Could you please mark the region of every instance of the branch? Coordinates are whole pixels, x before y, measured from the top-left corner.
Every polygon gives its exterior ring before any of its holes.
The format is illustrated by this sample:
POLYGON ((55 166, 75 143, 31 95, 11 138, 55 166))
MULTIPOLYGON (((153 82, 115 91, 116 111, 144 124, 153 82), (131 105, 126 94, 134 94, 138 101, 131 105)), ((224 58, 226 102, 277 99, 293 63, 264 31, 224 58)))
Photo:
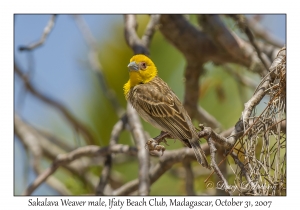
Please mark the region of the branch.
MULTIPOLYGON (((233 54, 226 51, 219 45, 212 41, 213 37, 211 33, 207 34, 191 25, 182 15, 161 15, 161 18, 160 18, 162 26, 160 29, 161 33, 185 56, 187 60, 190 60, 204 63, 208 61, 211 61, 218 64, 225 63, 235 63, 240 64, 249 68, 253 71, 261 72, 263 68, 259 59, 253 49, 252 46, 234 34, 230 34, 225 37, 231 37, 231 39, 236 39, 228 43, 234 43, 238 45, 233 47, 237 48, 232 52, 238 52, 233 54)), ((216 32, 221 32, 216 29, 220 28, 215 28, 216 32)), ((209 24, 208 27, 215 27, 209 24)), ((223 44, 226 44, 226 41, 223 41, 223 44)), ((215 23, 222 24, 219 22, 213 22, 215 23)), ((224 34, 220 33, 220 35, 224 36, 224 34)), ((230 46, 225 48, 230 49, 230 46)))
POLYGON ((127 108, 128 122, 130 126, 131 132, 138 150, 139 172, 139 195, 148 195, 150 190, 149 185, 149 172, 148 174, 150 164, 149 163, 149 154, 145 147, 147 140, 137 113, 129 102, 128 101, 127 108))
POLYGON ((213 142, 212 143, 212 139, 210 136, 207 141, 210 148, 211 161, 211 165, 214 170, 214 171, 220 179, 224 184, 225 187, 225 191, 231 195, 231 189, 226 179, 223 175, 218 166, 216 163, 216 152, 217 150, 213 142))
POLYGON ((259 22, 254 19, 256 18, 246 18, 247 20, 248 25, 253 33, 255 34, 255 36, 260 38, 267 42, 267 43, 276 46, 274 47, 282 48, 284 45, 284 43, 279 39, 263 27, 259 22))
MULTIPOLYGON (((34 167, 38 167, 38 161, 41 159, 42 155, 49 159, 52 161, 60 154, 67 152, 59 146, 61 145, 51 141, 57 137, 48 135, 46 137, 36 129, 25 122, 21 120, 17 113, 15 113, 14 118, 14 132, 18 137, 19 139, 24 145, 33 155, 34 167)), ((90 163, 87 159, 79 159, 81 160, 76 160, 69 164, 62 166, 66 169, 93 188, 96 186, 95 181, 95 176, 90 172, 85 172, 90 163)), ((68 145, 67 148, 71 148, 68 145)), ((61 140, 58 141, 61 142, 61 140)))
MULTIPOLYGON (((149 51, 147 47, 146 48, 146 43, 143 42, 138 36, 136 32, 137 27, 137 23, 135 15, 124 15, 125 31, 125 38, 128 45, 134 52, 134 54, 142 54, 149 55, 149 51)), ((149 37, 143 39, 146 40, 148 44, 149 42, 150 41, 146 39, 149 37)))
POLYGON ((90 132, 88 128, 75 118, 67 108, 60 103, 51 98, 44 95, 35 88, 31 83, 27 76, 21 72, 20 68, 18 67, 16 63, 14 63, 14 72, 21 78, 24 83, 27 90, 32 94, 45 103, 53 107, 59 111, 65 118, 74 128, 74 129, 82 134, 88 144, 95 144, 95 141, 92 134, 90 132))
POLYGON ((112 147, 111 148, 107 147, 100 148, 100 147, 93 145, 92 145, 81 147, 71 152, 66 154, 62 154, 58 155, 51 165, 51 166, 38 176, 34 182, 27 188, 23 194, 24 195, 29 195, 41 184, 51 175, 57 170, 59 166, 65 165, 81 157, 86 156, 90 157, 101 156, 105 156, 111 153, 124 153, 130 155, 136 155, 138 150, 134 147, 130 147, 126 145, 121 145, 117 144, 112 147))
MULTIPOLYGON (((193 150, 192 150, 188 148, 181 148, 181 149, 170 151, 165 151, 164 155, 162 156, 159 155, 160 159, 158 164, 150 170, 149 175, 150 181, 150 185, 151 185, 157 180, 176 163, 184 161, 192 161, 190 160, 196 161, 196 158, 194 154, 193 150)), ((119 188, 113 191, 112 195, 116 196, 119 195, 128 195, 132 193, 138 189, 139 180, 137 179, 136 179, 125 184, 119 188)), ((232 129, 232 128, 225 131, 220 135, 216 134, 210 135, 215 139, 219 138, 225 141, 227 140, 221 135, 228 135, 229 131, 233 130, 232 129)), ((201 144, 201 146, 206 155, 210 154, 209 153, 209 148, 208 144, 201 144)), ((209 135, 209 131, 213 132, 209 127, 210 131, 205 130, 199 133, 199 138, 205 137, 205 136, 209 135)))
POLYGON ((43 45, 46 40, 47 36, 49 35, 53 28, 55 23, 56 17, 56 15, 52 15, 45 28, 44 29, 43 33, 39 41, 28 46, 20 46, 19 49, 21 51, 30 51, 42 45, 43 45))
MULTIPOLYGON (((105 162, 104 167, 101 173, 100 181, 96 190, 96 195, 104 195, 104 191, 105 187, 108 183, 112 166, 112 156, 111 154, 107 154, 105 162)), ((127 115, 123 115, 123 117, 115 124, 111 133, 110 141, 109 146, 110 148, 117 144, 119 136, 122 130, 124 130, 126 124, 128 119, 127 120, 127 115)))
POLYGON ((106 156, 104 166, 102 170, 99 183, 96 189, 96 195, 104 196, 104 190, 107 185, 109 181, 110 174, 112 166, 112 157, 110 154, 106 156))
POLYGON ((240 64, 245 63, 243 64, 249 63, 249 60, 244 54, 241 44, 238 39, 232 31, 228 29, 226 25, 224 24, 219 15, 198 15, 198 20, 204 31, 211 37, 213 41, 219 49, 221 51, 223 51, 232 57, 238 60, 240 64))
POLYGON ((209 126, 215 128, 220 128, 221 126, 219 122, 211 115, 208 112, 198 105, 198 100, 200 93, 199 77, 203 74, 203 63, 194 61, 190 61, 188 60, 187 66, 185 70, 185 85, 184 106, 187 111, 189 115, 192 119, 196 119, 199 121, 197 122, 206 123, 208 127, 209 126))
MULTIPOLYGON (((227 140, 229 144, 234 145, 238 139, 242 136, 246 134, 244 129, 244 124, 250 125, 249 120, 249 118, 252 112, 256 105, 258 105, 262 99, 267 93, 266 89, 268 89, 270 83, 275 79, 274 74, 277 70, 277 67, 280 66, 283 60, 285 61, 285 55, 286 51, 283 47, 281 51, 280 51, 270 67, 269 73, 263 78, 261 82, 257 87, 253 95, 245 105, 245 107, 239 120, 236 124, 235 127, 230 136, 227 140)), ((250 126, 246 132, 250 130, 251 126, 250 126)))
MULTIPOLYGON (((71 191, 59 180, 53 176, 50 176, 46 181, 47 185, 48 185, 53 189, 59 193, 61 195, 72 195, 71 191)), ((39 175, 42 173, 43 173, 43 169, 39 166, 34 165, 33 167, 36 174, 39 175)))
MULTIPOLYGON (((25 147, 31 151, 33 156, 33 168, 37 175, 41 174, 42 172, 40 161, 43 154, 43 149, 41 145, 40 144, 38 136, 38 132, 34 130, 29 128, 25 123, 21 122, 21 121, 16 113, 15 115, 14 126, 14 130, 16 135, 21 141, 25 147)), ((62 195, 69 195, 71 194, 69 190, 59 181, 55 178, 53 177, 49 177, 51 178, 47 180, 47 184, 62 195)))
POLYGON ((267 72, 268 70, 270 65, 270 61, 266 59, 266 56, 262 54, 261 50, 260 50, 250 29, 248 26, 246 18, 242 15, 233 15, 230 17, 233 17, 238 23, 238 24, 243 31, 244 29, 244 31, 248 38, 250 42, 256 51, 258 56, 260 60, 264 66, 267 72))
POLYGON ((194 190, 194 176, 190 161, 184 160, 183 162, 183 166, 185 170, 185 185, 186 183, 185 187, 187 195, 196 195, 196 194, 194 190))
MULTIPOLYGON (((192 149, 186 148, 176 149, 178 150, 169 151, 165 151, 164 155, 160 157, 159 162, 150 170, 149 175, 150 183, 151 185, 156 181, 167 171, 175 164, 182 161, 187 160, 191 160, 196 161, 196 158, 192 149)), ((140 180, 136 179, 134 180, 129 182, 125 184, 119 188, 113 191, 113 195, 115 196, 120 195, 128 195, 137 190, 138 188, 139 181, 140 180)), ((201 146, 205 153, 207 154, 209 153, 209 149, 207 144, 202 144, 201 146)))
POLYGON ((151 40, 158 25, 160 20, 160 15, 156 14, 150 16, 150 20, 147 26, 143 36, 142 39, 142 41, 147 49, 149 49, 151 40))

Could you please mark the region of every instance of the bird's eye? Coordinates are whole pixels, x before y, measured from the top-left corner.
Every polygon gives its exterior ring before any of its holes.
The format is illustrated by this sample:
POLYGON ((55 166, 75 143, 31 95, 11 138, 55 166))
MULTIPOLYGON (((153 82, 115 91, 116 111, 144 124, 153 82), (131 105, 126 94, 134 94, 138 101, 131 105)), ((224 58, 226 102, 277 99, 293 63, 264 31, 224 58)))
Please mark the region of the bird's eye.
POLYGON ((141 64, 141 67, 142 70, 146 69, 146 67, 147 67, 145 62, 141 62, 140 66, 141 64))

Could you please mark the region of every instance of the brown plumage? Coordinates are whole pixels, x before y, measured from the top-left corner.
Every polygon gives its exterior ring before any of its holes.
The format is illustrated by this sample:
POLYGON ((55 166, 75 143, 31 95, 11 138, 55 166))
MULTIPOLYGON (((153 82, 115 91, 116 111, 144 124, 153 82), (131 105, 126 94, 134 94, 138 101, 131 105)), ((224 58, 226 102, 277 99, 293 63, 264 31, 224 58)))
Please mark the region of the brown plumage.
POLYGON ((131 59, 131 63, 129 64, 130 72, 130 80, 124 85, 125 96, 143 119, 157 128, 168 133, 172 138, 181 140, 187 147, 193 148, 198 162, 205 167, 209 169, 209 166, 204 153, 199 143, 199 138, 190 118, 187 112, 178 98, 165 82, 157 76, 157 71, 153 62, 147 57, 143 55, 136 55, 131 59), (133 80, 135 85, 131 85, 133 80), (140 78, 138 82, 136 78, 140 78))

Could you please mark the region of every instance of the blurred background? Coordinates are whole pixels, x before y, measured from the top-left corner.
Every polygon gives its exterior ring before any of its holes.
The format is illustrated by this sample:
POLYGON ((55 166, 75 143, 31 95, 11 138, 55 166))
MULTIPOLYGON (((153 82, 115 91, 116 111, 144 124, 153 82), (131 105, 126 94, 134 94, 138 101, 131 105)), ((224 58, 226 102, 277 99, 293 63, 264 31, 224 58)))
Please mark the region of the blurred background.
MULTIPOLYGON (((96 72, 92 71, 88 59, 89 49, 72 15, 57 15, 53 28, 43 45, 30 52, 19 51, 19 47, 29 45, 39 40, 49 20, 52 15, 14 15, 14 59, 23 72, 29 75, 30 81, 40 92, 64 105, 74 116, 88 127, 99 146, 107 146, 113 126, 118 121, 118 116, 105 96, 105 92, 101 88, 96 72)), ((124 21, 122 15, 81 15, 97 41, 99 58, 108 86, 113 90, 122 107, 126 109, 126 103, 123 93, 123 85, 128 81, 128 71, 127 66, 133 53, 126 43, 124 36, 124 21)), ((239 117, 244 107, 243 105, 253 93, 253 89, 243 86, 221 67, 208 62, 205 67, 205 75, 201 78, 200 97, 199 104, 222 124, 220 131, 232 126, 239 117)), ((14 78, 14 106, 15 112, 21 119, 44 133, 51 133, 63 140, 69 147, 75 148, 85 145, 85 141, 77 133, 66 121, 59 112, 30 94, 25 90, 23 81, 15 73, 14 78)), ((158 68, 159 76, 168 83, 181 101, 184 93, 184 74, 185 60, 182 54, 163 38, 162 34, 157 29, 150 47, 151 58, 158 68)), ((25 149, 23 143, 14 135, 14 194, 19 196, 36 177, 36 173, 32 168, 32 154, 25 149)), ((150 195, 185 195, 185 186, 182 176, 181 164, 177 164, 152 185, 150 195)), ((286 38, 286 15, 248 15, 249 18, 257 17, 264 28, 279 39, 284 45, 286 38)), ((113 176, 120 185, 136 178, 138 174, 138 160, 131 157, 123 160, 121 159, 113 164, 113 176)), ((77 195, 94 194, 89 186, 77 177, 67 172, 63 169, 60 169, 53 175, 64 184, 71 193, 77 195)), ((212 194, 202 183, 209 173, 201 172, 201 167, 195 163, 195 191, 212 194)), ((45 182, 32 195, 61 195, 45 182)), ((243 67, 236 65, 232 65, 236 72, 246 75, 258 84, 261 76, 249 72, 243 67)), ((138 34, 142 34, 149 20, 149 15, 138 15, 138 34)), ((127 130, 120 135, 119 143, 133 145, 133 142, 127 130)), ((146 123, 142 121, 145 130, 153 137, 158 135, 159 131, 146 123)), ((99 177, 102 169, 96 164, 89 169, 95 177, 99 177)), ((179 141, 174 142, 170 140, 167 150, 183 147, 179 141)), ((238 32, 238 27, 229 20, 224 20, 231 30, 238 32)), ((42 168, 47 168, 51 162, 46 158, 42 158, 42 168)), ((186 15, 192 23, 196 23, 196 17, 192 15, 186 15)))

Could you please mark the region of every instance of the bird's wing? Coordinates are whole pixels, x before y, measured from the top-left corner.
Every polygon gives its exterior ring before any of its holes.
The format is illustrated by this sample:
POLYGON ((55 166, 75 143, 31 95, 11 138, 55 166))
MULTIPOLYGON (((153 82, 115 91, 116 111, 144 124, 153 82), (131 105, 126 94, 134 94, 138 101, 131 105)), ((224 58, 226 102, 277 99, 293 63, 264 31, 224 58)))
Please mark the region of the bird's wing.
POLYGON ((190 118, 187 113, 177 96, 176 96, 164 81, 157 77, 155 79, 148 83, 135 86, 128 97, 135 100, 130 100, 133 106, 142 117, 153 125, 166 131, 174 137, 182 140, 188 147, 192 147, 198 162, 206 168, 210 168, 208 163, 204 152, 201 147, 199 143, 199 139, 195 131, 190 118))
POLYGON ((140 108, 145 112, 157 123, 167 131, 174 134, 177 138, 184 139, 189 139, 192 137, 191 128, 191 121, 185 110, 183 106, 177 97, 163 80, 156 78, 150 82, 142 85, 137 85, 134 89, 132 93, 133 94, 132 98, 136 98, 130 103, 137 109, 138 113, 140 108))

